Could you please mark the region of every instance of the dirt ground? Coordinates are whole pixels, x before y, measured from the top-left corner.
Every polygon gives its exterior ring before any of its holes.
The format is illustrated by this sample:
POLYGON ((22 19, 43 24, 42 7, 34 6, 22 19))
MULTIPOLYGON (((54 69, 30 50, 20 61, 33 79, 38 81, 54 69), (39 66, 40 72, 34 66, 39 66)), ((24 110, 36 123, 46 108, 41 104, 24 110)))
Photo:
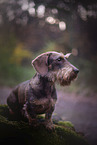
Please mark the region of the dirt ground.
MULTIPOLYGON (((76 131, 84 133, 84 134, 88 141, 91 145, 97 145, 97 95, 82 96, 80 95, 69 93, 65 93, 62 91, 57 91, 58 99, 56 105, 56 106, 53 117, 68 121, 70 121, 74 124, 76 131)), ((1 87, 0 90, 0 104, 6 104, 6 101, 7 97, 12 89, 7 87, 1 87)))

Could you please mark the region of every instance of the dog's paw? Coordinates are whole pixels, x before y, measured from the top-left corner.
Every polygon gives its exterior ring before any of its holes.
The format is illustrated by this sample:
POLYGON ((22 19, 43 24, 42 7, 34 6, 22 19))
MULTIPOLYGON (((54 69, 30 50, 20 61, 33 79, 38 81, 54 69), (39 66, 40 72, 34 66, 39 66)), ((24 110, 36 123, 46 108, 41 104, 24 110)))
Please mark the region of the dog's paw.
POLYGON ((44 125, 46 129, 50 131, 51 129, 51 131, 55 129, 55 127, 53 123, 49 121, 50 122, 46 121, 45 121, 44 125))
POLYGON ((29 125, 33 127, 35 127, 39 126, 39 124, 37 120, 38 119, 30 119, 29 121, 29 125))

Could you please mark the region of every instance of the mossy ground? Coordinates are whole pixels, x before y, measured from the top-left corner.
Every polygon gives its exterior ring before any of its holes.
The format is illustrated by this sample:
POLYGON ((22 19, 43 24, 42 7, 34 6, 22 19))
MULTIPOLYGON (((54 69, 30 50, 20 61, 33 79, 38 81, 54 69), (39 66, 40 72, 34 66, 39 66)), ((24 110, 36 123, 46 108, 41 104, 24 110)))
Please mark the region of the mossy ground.
POLYGON ((13 118, 13 120, 9 114, 8 107, 3 105, 4 106, 0 106, 0 145, 4 145, 6 144, 13 145, 17 144, 16 145, 20 144, 23 145, 88 145, 88 144, 85 139, 74 131, 74 126, 69 122, 60 122, 55 124, 55 130, 48 130, 42 125, 40 125, 37 127, 36 128, 28 125, 28 122, 18 119, 18 121, 16 121, 16 118, 13 118))

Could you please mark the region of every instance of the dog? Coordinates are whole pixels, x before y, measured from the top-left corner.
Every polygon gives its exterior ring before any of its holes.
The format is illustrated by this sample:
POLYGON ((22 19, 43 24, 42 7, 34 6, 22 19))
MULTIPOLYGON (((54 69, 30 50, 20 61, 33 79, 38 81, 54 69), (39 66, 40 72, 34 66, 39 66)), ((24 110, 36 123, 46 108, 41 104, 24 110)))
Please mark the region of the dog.
POLYGON ((12 113, 16 114, 20 113, 29 120, 29 124, 33 125, 37 124, 37 115, 40 114, 45 114, 45 123, 44 123, 47 128, 53 128, 52 118, 52 114, 54 110, 57 97, 55 86, 55 82, 58 82, 61 86, 70 85, 71 81, 75 79, 76 78, 79 71, 76 67, 71 64, 67 59, 71 54, 69 53, 65 55, 62 53, 52 51, 41 54, 32 61, 32 64, 36 72, 35 76, 30 80, 24 82, 18 85, 13 89, 11 93, 7 99, 7 105, 8 103, 10 113, 12 113))

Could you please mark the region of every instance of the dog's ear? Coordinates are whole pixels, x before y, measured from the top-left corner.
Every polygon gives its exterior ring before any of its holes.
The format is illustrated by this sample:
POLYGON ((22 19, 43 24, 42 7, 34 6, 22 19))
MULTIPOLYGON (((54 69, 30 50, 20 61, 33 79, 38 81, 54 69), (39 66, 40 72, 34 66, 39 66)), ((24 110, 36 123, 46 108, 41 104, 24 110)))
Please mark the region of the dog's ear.
POLYGON ((33 60, 32 59, 32 64, 35 69, 39 74, 43 76, 47 74, 48 70, 48 54, 46 53, 44 53, 40 55, 33 60))
POLYGON ((65 56, 65 58, 69 58, 69 56, 73 53, 67 53, 65 56))

